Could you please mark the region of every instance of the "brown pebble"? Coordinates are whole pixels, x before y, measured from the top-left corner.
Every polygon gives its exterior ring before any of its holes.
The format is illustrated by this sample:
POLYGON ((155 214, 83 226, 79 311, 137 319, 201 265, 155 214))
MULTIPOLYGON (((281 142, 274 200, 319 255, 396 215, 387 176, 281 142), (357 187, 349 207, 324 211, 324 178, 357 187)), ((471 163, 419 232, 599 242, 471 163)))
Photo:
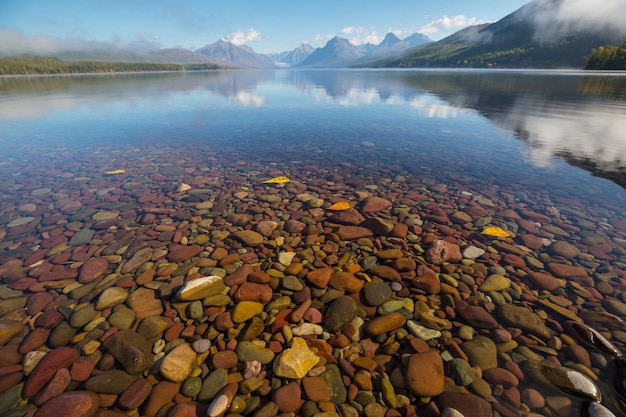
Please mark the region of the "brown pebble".
POLYGON ((119 396, 118 405, 125 410, 133 410, 141 406, 148 397, 152 389, 152 385, 144 378, 140 378, 134 382, 119 396))
POLYGON ((294 382, 288 384, 281 387, 274 391, 273 396, 274 401, 280 411, 284 413, 291 413, 295 412, 298 408, 300 404, 301 400, 301 390, 299 385, 294 382))
POLYGON ((228 350, 224 350, 216 353, 212 358, 212 363, 215 368, 220 368, 229 369, 235 366, 238 361, 238 357, 236 353, 232 351, 228 350))
POLYGON ((363 330, 365 334, 371 337, 379 335, 396 329, 404 325, 406 321, 406 317, 402 314, 398 312, 394 312, 381 316, 379 316, 366 322, 363 326, 363 330))
POLYGON ((427 352, 412 354, 409 358, 405 372, 407 387, 413 394, 422 397, 429 397, 436 396, 442 393, 444 388, 444 372, 443 361, 438 351, 432 350, 427 352))
POLYGON ((45 403, 35 412, 33 417, 92 417, 97 411, 100 404, 100 398, 96 393, 85 391, 69 391, 52 398, 45 403))

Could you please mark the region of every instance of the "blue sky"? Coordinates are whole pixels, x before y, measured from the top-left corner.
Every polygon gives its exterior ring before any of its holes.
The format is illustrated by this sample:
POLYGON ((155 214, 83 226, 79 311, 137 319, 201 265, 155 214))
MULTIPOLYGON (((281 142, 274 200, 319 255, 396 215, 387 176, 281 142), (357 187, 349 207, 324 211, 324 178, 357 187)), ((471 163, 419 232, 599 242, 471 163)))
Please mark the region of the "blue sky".
POLYGON ((169 0, 0 0, 0 49, 10 47, 27 49, 28 45, 36 44, 42 48, 58 48, 60 44, 79 46, 83 43, 112 42, 118 45, 139 45, 152 44, 162 47, 180 47, 196 49, 222 38, 241 44, 246 44, 261 53, 278 52, 292 49, 305 42, 322 47, 328 39, 336 35, 351 39, 353 43, 380 42, 387 32, 394 31, 401 39, 419 30, 436 41, 468 25, 496 21, 526 4, 530 0, 439 0, 426 2, 418 0, 318 0, 309 1, 289 0, 232 0, 228 1, 198 0, 177 1, 169 0))

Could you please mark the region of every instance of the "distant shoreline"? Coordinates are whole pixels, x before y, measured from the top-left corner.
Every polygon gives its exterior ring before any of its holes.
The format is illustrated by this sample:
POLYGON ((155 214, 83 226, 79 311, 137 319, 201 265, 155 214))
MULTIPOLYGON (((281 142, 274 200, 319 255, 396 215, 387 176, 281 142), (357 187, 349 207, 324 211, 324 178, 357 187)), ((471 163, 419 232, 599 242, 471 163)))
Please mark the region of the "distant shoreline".
POLYGON ((54 58, 25 55, 0 58, 0 75, 4 76, 11 75, 58 75, 124 73, 172 72, 197 71, 231 69, 208 63, 200 64, 167 64, 144 62, 118 62, 96 61, 64 61, 54 58))

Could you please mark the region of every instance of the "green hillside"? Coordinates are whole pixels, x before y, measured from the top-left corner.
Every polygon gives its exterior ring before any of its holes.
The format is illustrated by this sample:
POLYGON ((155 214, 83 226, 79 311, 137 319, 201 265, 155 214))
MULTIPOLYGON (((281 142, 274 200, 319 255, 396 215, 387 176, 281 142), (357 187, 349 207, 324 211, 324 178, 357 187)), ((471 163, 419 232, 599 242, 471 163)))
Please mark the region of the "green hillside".
POLYGON ((551 3, 538 0, 525 6, 495 23, 475 26, 464 29, 446 38, 428 45, 414 49, 400 58, 374 63, 374 67, 393 67, 408 68, 412 67, 463 68, 543 68, 547 69, 564 68, 575 68, 582 69, 585 65, 585 60, 594 48, 610 43, 614 43, 610 36, 606 34, 568 32, 548 35, 537 37, 536 26, 529 17, 542 13, 547 13, 545 7, 551 3))
POLYGON ((593 50, 589 57, 587 59, 585 65, 585 69, 590 70, 626 70, 626 42, 623 44, 618 46, 610 45, 605 45, 593 50))
POLYGON ((196 70, 211 70, 220 68, 216 65, 210 64, 192 64, 186 65, 151 63, 121 62, 86 61, 68 62, 53 58, 40 57, 28 55, 13 57, 4 57, 0 58, 0 75, 25 75, 48 74, 104 73, 119 72, 175 71, 196 70))

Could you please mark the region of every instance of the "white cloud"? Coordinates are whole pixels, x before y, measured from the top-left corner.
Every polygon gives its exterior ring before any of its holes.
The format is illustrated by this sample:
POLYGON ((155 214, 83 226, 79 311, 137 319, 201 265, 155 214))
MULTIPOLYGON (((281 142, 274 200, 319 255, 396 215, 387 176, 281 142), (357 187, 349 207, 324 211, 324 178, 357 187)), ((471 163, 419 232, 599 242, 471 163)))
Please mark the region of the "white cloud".
POLYGON ((432 21, 418 29, 417 32, 428 35, 437 33, 443 31, 457 30, 465 27, 479 23, 479 20, 475 17, 467 17, 463 15, 458 15, 450 17, 446 15, 441 18, 432 21))
POLYGON ((589 0, 570 0, 562 2, 538 4, 536 8, 529 8, 528 10, 537 27, 537 36, 548 36, 572 30, 600 30, 622 36, 626 35, 626 25, 624 25, 624 12, 626 8, 626 0, 594 0, 592 5, 589 0))
POLYGON ((256 42, 262 40, 262 36, 260 32, 257 31, 253 28, 251 28, 246 31, 237 31, 230 34, 222 38, 223 40, 234 44, 239 46, 244 45, 250 42, 256 42))
POLYGON ((332 34, 323 35, 319 34, 316 34, 312 41, 308 41, 305 43, 308 43, 314 46, 318 46, 322 47, 330 40, 335 36, 332 34))
POLYGON ((347 37, 352 44, 357 45, 365 44, 367 43, 378 44, 382 41, 384 37, 379 36, 375 28, 367 28, 355 26, 350 26, 342 29, 337 33, 341 36, 342 35, 347 37))

